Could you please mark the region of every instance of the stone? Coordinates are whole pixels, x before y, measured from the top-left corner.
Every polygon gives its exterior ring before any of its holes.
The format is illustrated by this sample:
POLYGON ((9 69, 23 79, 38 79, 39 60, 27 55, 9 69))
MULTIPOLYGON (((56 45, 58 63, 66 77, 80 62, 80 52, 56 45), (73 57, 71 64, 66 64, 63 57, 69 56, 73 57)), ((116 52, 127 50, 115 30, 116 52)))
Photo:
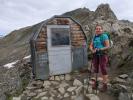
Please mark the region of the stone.
POLYGON ((117 84, 121 87, 122 91, 127 92, 128 90, 127 86, 119 84, 117 84))
POLYGON ((64 81, 58 86, 60 87, 64 87, 64 88, 70 85, 64 81))
POLYGON ((55 94, 58 92, 56 89, 50 89, 49 91, 55 94))
POLYGON ((76 96, 74 95, 75 96, 71 96, 71 98, 72 100, 76 100, 76 96))
POLYGON ((58 81, 60 81, 60 77, 59 76, 55 76, 55 80, 58 81))
POLYGON ((131 100, 131 99, 128 93, 122 93, 122 91, 119 95, 118 100, 131 100))
POLYGON ((118 76, 120 77, 118 78, 124 79, 128 78, 128 75, 127 74, 123 74, 118 76))
MULTIPOLYGON (((51 97, 55 97, 57 95, 54 94, 55 92, 54 93, 50 91, 49 93, 51 97)), ((58 92, 57 91, 57 93, 58 93, 58 92)))
POLYGON ((64 98, 71 96, 67 93, 65 93, 64 96, 64 98))
POLYGON ((131 98, 133 98, 133 94, 132 92, 131 98))
POLYGON ((59 95, 57 97, 61 99, 62 98, 61 94, 57 94, 59 95))
POLYGON ((46 95, 48 93, 46 92, 41 92, 43 93, 39 93, 35 98, 37 99, 41 97, 46 95))
POLYGON ((32 87, 34 86, 28 87, 30 86, 26 87, 26 89, 31 90, 33 90, 37 88, 38 87, 32 87))
POLYGON ((34 91, 37 93, 40 93, 44 91, 42 89, 38 89, 34 91))
POLYGON ((54 85, 59 85, 59 82, 53 81, 50 82, 54 85))
POLYGON ((75 92, 73 90, 72 95, 75 95, 75 92))
POLYGON ((116 82, 122 83, 126 83, 127 82, 123 79, 117 77, 113 80, 116 82))
POLYGON ((43 81, 37 80, 39 81, 34 81, 30 84, 33 86, 40 88, 43 86, 43 81))
POLYGON ((49 100, 48 97, 44 96, 46 97, 42 97, 41 100, 49 100))
POLYGON ((65 91, 64 87, 61 87, 57 90, 62 94, 66 93, 65 92, 65 91))
POLYGON ((30 93, 30 90, 26 90, 22 92, 24 93, 23 94, 27 95, 28 94, 30 93))
POLYGON ((68 81, 70 81, 72 78, 70 74, 66 74, 65 76, 65 80, 68 81))
POLYGON ((36 96, 36 93, 32 92, 28 93, 30 94, 26 94, 30 97, 32 97, 36 96))
POLYGON ((71 99, 74 100, 89 100, 83 97, 85 96, 81 94, 79 95, 71 96, 71 99))
POLYGON ((45 85, 45 90, 47 90, 51 87, 48 85, 46 87, 45 85))
POLYGON ((60 80, 64 80, 65 79, 64 75, 60 75, 60 80))
POLYGON ((76 79, 75 79, 73 83, 73 86, 79 86, 83 85, 83 83, 76 79))
POLYGON ((21 100, 21 97, 13 97, 13 99, 11 100, 21 100))
POLYGON ((21 100, 27 100, 27 95, 23 94, 21 96, 21 100))
POLYGON ((53 77, 52 75, 49 79, 50 81, 54 81, 55 79, 54 75, 53 77))
POLYGON ((50 97, 49 100, 54 100, 54 98, 52 97, 50 97))
POLYGON ((78 87, 70 87, 66 90, 69 92, 75 91, 74 90, 78 87))
POLYGON ((90 100, 100 100, 98 96, 94 94, 86 94, 86 97, 90 100))
POLYGON ((44 87, 49 86, 51 85, 50 81, 44 81, 43 87, 44 85, 44 87))
POLYGON ((55 97, 55 94, 51 94, 51 97, 55 97))
POLYGON ((0 100, 6 100, 7 99, 5 94, 0 90, 0 100))
POLYGON ((81 87, 78 87, 75 91, 77 95, 80 94, 83 88, 83 86, 79 86, 81 87))
POLYGON ((133 79, 133 72, 131 72, 129 76, 129 77, 133 79))

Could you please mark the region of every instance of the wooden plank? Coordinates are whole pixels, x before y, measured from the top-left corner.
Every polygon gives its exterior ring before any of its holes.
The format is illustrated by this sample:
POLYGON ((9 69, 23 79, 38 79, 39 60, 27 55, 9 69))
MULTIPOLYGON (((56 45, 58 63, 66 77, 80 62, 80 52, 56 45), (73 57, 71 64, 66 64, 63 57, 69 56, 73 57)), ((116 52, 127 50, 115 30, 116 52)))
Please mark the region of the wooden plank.
POLYGON ((80 26, 76 24, 77 25, 71 25, 71 28, 82 28, 80 26))
POLYGON ((71 36, 76 36, 79 37, 84 35, 78 34, 74 34, 71 36))
POLYGON ((38 42, 45 42, 46 41, 45 38, 39 38, 35 41, 38 42))
POLYGON ((43 38, 45 41, 47 38, 47 36, 42 36, 37 38, 43 38))
POLYGON ((70 32, 73 34, 83 34, 83 32, 81 30, 77 31, 78 30, 74 30, 70 32))
POLYGON ((46 50, 46 48, 44 47, 38 47, 37 50, 46 50))
POLYGON ((37 47, 39 45, 46 45, 46 42, 36 42, 37 47))
POLYGON ((38 45, 35 47, 48 47, 45 45, 38 45))
POLYGON ((41 52, 44 51, 44 52, 48 50, 45 48, 37 48, 37 51, 41 52))
POLYGON ((56 18, 57 24, 60 25, 69 25, 70 23, 68 19, 64 18, 56 18))
POLYGON ((75 37, 71 40, 80 39, 85 39, 82 37, 75 37))

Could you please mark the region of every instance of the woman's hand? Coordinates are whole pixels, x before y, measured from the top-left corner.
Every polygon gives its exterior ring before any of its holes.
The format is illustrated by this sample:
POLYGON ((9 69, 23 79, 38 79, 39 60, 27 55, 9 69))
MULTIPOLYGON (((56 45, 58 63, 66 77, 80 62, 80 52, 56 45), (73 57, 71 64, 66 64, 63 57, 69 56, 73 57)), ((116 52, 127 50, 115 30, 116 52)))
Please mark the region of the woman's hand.
POLYGON ((92 53, 96 53, 96 49, 92 49, 91 51, 92 53))
POLYGON ((96 48, 96 51, 101 51, 103 49, 101 48, 96 48))

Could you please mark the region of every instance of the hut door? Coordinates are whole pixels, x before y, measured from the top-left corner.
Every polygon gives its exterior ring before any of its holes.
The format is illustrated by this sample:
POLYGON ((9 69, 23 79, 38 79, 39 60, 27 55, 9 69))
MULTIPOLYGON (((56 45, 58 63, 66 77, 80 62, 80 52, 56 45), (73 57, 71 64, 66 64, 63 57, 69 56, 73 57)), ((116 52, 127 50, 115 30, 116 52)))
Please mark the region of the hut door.
POLYGON ((67 73, 71 72, 71 67, 72 69, 71 64, 72 66, 71 59, 71 51, 70 38, 70 34, 69 30, 70 30, 68 25, 49 25, 47 26, 48 42, 48 49, 49 63, 50 75, 64 74, 67 73))

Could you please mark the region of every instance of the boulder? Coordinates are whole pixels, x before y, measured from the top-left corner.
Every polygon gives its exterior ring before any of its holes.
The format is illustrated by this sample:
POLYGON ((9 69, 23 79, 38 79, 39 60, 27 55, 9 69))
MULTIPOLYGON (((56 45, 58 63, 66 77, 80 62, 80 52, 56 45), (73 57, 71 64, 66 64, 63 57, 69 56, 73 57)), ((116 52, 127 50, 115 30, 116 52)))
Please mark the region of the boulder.
POLYGON ((66 93, 65 92, 65 91, 64 87, 61 87, 57 90, 62 94, 66 93))
POLYGON ((73 86, 79 86, 83 85, 83 83, 77 79, 75 79, 73 83, 73 86))
POLYGON ((123 74, 118 76, 120 77, 118 78, 127 79, 128 77, 128 75, 127 74, 123 74))
POLYGON ((37 99, 46 95, 48 93, 46 92, 42 92, 38 94, 35 98, 36 99, 37 99))
POLYGON ((60 77, 59 76, 55 76, 55 80, 58 81, 60 81, 60 77))
POLYGON ((131 98, 129 94, 127 93, 122 93, 122 91, 119 95, 118 100, 131 100, 131 98))
POLYGON ((64 88, 69 86, 69 84, 64 81, 63 80, 59 86, 60 87, 64 87, 64 88))
POLYGON ((21 100, 21 97, 13 97, 13 99, 11 100, 21 100))
POLYGON ((74 90, 78 87, 70 87, 66 90, 69 92, 75 91, 74 90))
POLYGON ((43 87, 44 85, 44 87, 49 86, 51 85, 50 81, 44 81, 43 87))
POLYGON ((67 93, 65 93, 64 96, 64 98, 71 96, 67 93))
POLYGON ((66 74, 65 76, 65 80, 68 81, 70 81, 72 78, 70 74, 66 74))
POLYGON ((100 99, 97 95, 93 94, 86 94, 86 97, 90 100, 100 100, 100 99))
POLYGON ((42 100, 49 100, 48 97, 45 96, 40 99, 42 100))

